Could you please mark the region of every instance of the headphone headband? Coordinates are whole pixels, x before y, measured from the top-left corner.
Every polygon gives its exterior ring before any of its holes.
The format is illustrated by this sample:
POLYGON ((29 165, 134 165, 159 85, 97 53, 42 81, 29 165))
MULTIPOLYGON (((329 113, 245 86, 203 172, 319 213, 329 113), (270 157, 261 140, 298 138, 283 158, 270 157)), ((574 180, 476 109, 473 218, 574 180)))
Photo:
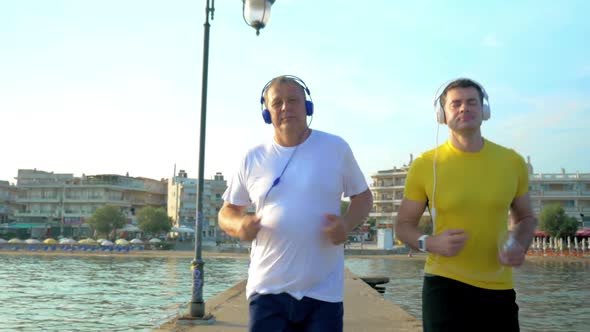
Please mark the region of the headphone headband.
POLYGON ((484 87, 478 82, 470 78, 460 77, 445 82, 444 84, 440 85, 436 92, 433 102, 433 106, 435 111, 437 122, 441 124, 445 124, 446 122, 444 111, 444 109, 440 102, 440 99, 447 89, 449 85, 457 81, 462 80, 467 80, 471 82, 477 86, 481 92, 483 96, 482 101, 482 118, 484 121, 489 119, 491 115, 491 110, 490 106, 489 97, 484 87))
POLYGON ((296 76, 292 75, 283 75, 275 77, 266 83, 262 90, 260 99, 262 114, 265 123, 270 124, 272 123, 272 119, 270 113, 266 107, 265 109, 265 94, 267 90, 273 82, 277 79, 284 79, 288 81, 294 82, 303 88, 306 96, 305 104, 307 117, 313 115, 314 107, 309 88, 302 79, 296 76), (306 99, 309 98, 309 100, 306 99))

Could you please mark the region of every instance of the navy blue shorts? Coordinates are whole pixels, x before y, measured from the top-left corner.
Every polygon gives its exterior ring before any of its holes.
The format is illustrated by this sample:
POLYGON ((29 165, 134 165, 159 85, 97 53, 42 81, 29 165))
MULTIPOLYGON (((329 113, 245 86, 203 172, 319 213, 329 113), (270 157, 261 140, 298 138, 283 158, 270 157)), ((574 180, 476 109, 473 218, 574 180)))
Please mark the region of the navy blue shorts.
POLYGON ((518 308, 515 291, 511 289, 507 290, 494 290, 479 288, 451 279, 439 276, 424 276, 422 309, 423 315, 423 332, 437 332, 450 331, 455 332, 468 331, 519 332, 518 308))
POLYGON ((298 300, 286 293, 276 294, 260 294, 254 293, 249 300, 249 331, 256 332, 279 332, 296 331, 319 332, 343 332, 343 302, 334 303, 322 301, 306 297, 298 300))

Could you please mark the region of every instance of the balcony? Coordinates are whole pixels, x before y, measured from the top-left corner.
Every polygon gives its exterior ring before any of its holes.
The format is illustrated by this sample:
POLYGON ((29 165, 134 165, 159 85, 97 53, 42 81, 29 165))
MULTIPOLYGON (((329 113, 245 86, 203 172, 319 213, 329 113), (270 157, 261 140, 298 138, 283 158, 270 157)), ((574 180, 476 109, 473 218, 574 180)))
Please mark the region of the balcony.
POLYGON ((59 203, 61 200, 61 198, 53 198, 33 197, 25 197, 23 198, 17 198, 16 201, 18 203, 59 203))
POLYGON ((370 212, 369 215, 369 217, 392 217, 397 215, 397 212, 370 212))
POLYGON ((547 191, 542 191, 542 196, 561 197, 573 197, 578 195, 578 193, 577 191, 567 190, 562 190, 564 191, 558 190, 545 190, 547 191))
POLYGON ((15 212, 14 216, 17 217, 51 217, 53 216, 53 212, 31 211, 28 211, 24 212, 15 212))

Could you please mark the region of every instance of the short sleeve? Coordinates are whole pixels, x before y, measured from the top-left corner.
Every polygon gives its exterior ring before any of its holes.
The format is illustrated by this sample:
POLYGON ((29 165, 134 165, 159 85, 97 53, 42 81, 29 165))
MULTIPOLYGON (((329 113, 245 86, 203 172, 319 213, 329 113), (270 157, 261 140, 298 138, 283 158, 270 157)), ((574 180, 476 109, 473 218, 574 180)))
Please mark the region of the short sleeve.
POLYGON ((425 182, 425 173, 424 169, 426 165, 426 161, 423 157, 419 157, 411 164, 408 173, 405 184, 404 191, 404 197, 412 201, 425 202, 427 198, 425 182))
POLYGON ((223 195, 224 201, 231 204, 239 206, 247 206, 251 205, 251 202, 247 188, 246 179, 246 156, 242 161, 239 168, 234 173, 231 177, 226 190, 223 195))
POLYGON ((521 155, 515 152, 516 156, 517 154, 516 163, 517 163, 516 168, 518 171, 518 186, 517 191, 515 197, 519 197, 525 194, 529 191, 529 181, 528 168, 524 159, 521 155))
POLYGON ((350 197, 362 193, 368 189, 368 185, 364 176, 356 160, 350 147, 347 143, 344 143, 343 154, 343 170, 344 168, 343 177, 344 191, 343 193, 345 197, 350 197))

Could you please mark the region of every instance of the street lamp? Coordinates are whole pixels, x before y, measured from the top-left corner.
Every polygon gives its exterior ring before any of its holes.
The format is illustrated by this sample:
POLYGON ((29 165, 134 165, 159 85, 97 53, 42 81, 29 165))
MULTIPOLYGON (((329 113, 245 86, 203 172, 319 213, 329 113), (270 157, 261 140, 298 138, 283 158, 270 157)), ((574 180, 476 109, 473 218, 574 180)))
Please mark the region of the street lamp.
MULTIPOLYGON (((202 82, 200 124, 199 157, 197 189, 197 212, 195 238, 195 257, 191 264, 192 276, 192 295, 189 307, 188 317, 181 317, 181 319, 191 321, 197 324, 201 322, 208 324, 214 319, 210 314, 205 315, 205 304, 203 298, 203 293, 204 277, 203 270, 204 264, 201 253, 202 223, 202 196, 204 181, 205 136, 206 126, 207 89, 208 77, 209 41, 210 22, 209 24, 209 18, 214 19, 214 0, 206 0, 206 19, 204 25, 204 36, 202 82)), ((270 17, 270 8, 275 0, 243 0, 243 17, 248 24, 256 29, 258 35, 260 29, 264 28, 270 17)))
POLYGON ((256 34, 259 35, 259 30, 265 27, 268 22, 270 18, 271 8, 272 4, 274 4, 275 0, 243 0, 243 17, 245 22, 250 26, 256 29, 256 34))

